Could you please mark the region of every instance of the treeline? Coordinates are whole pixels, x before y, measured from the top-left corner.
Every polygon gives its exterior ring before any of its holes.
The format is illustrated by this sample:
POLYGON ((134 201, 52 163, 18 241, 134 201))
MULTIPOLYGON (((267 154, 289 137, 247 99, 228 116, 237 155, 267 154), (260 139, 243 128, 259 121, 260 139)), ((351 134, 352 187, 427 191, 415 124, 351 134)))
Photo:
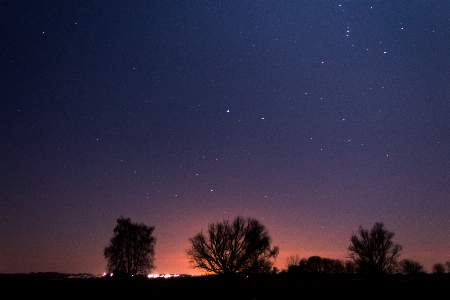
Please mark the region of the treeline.
MULTIPOLYGON (((286 269, 282 270, 282 272, 294 275, 326 274, 358 274, 362 273, 357 264, 353 261, 348 260, 344 261, 339 259, 323 258, 319 256, 312 256, 308 258, 302 258, 298 255, 287 257, 286 262, 286 269)), ((415 275, 426 274, 427 273, 424 267, 420 262, 410 259, 403 259, 396 263, 392 270, 385 273, 392 274, 415 275)), ((435 263, 432 268, 432 274, 450 274, 450 261, 443 263, 435 263)))
POLYGON ((337 259, 325 258, 318 256, 312 256, 308 258, 302 258, 298 255, 294 255, 296 256, 291 256, 286 259, 286 265, 287 269, 283 271, 291 274, 295 274, 299 275, 306 274, 355 274, 357 269, 356 264, 352 261, 345 261, 337 259))
MULTIPOLYGON (((255 219, 238 216, 233 220, 226 220, 209 224, 206 231, 201 231, 189 240, 191 247, 186 251, 191 267, 202 270, 209 274, 276 274, 280 272, 274 265, 274 261, 279 253, 279 247, 272 245, 272 240, 265 226, 255 219)), ((358 231, 350 236, 350 243, 348 247, 349 260, 345 261, 317 256, 302 258, 298 255, 288 257, 286 261, 286 269, 281 273, 298 275, 303 274, 364 274, 371 275, 394 274, 402 274, 409 275, 426 273, 422 264, 414 260, 408 259, 399 260, 402 250, 402 245, 393 242, 394 233, 386 229, 383 223, 375 223, 373 227, 369 230, 359 227, 358 231)), ((148 274, 154 267, 155 246, 156 240, 153 236, 154 227, 148 226, 144 224, 132 223, 130 219, 121 217, 117 221, 117 225, 114 229, 114 235, 103 252, 108 264, 109 272, 118 274, 123 273, 131 276, 148 274)), ((434 264, 432 270, 434 274, 450 273, 450 261, 434 264)))

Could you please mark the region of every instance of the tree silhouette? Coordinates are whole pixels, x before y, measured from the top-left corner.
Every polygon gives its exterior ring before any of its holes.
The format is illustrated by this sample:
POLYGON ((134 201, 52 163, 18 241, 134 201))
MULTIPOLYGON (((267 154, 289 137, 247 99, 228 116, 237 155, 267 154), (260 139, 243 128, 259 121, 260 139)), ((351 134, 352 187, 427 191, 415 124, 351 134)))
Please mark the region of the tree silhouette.
POLYGON ((298 266, 300 263, 301 259, 299 255, 297 254, 294 256, 290 256, 286 258, 286 266, 289 272, 289 268, 298 266))
POLYGON ((337 259, 323 258, 319 256, 312 256, 307 259, 300 259, 299 255, 288 257, 286 261, 287 263, 287 272, 293 274, 341 274, 345 272, 345 266, 343 261, 337 259))
POLYGON ((340 274, 344 273, 345 269, 345 266, 343 261, 338 259, 323 258, 324 272, 326 274, 340 274))
POLYGON ((104 254, 105 258, 108 262, 108 266, 109 272, 116 270, 132 275, 141 274, 145 274, 154 268, 153 262, 154 260, 154 248, 156 240, 152 235, 154 228, 144 225, 146 224, 131 223, 130 218, 120 217, 117 221, 117 225, 114 229, 114 235, 111 239, 109 244, 104 250, 104 254))
POLYGON ((312 256, 307 259, 306 265, 310 273, 319 274, 323 273, 324 271, 323 259, 319 256, 312 256))
POLYGON ((351 243, 348 249, 350 252, 350 257, 357 265, 360 272, 367 274, 377 274, 390 273, 394 272, 396 265, 396 261, 400 254, 402 249, 401 245, 392 243, 392 239, 395 234, 385 229, 383 223, 375 223, 370 232, 364 229, 360 226, 357 234, 353 233, 351 237, 351 243))
POLYGON ((406 275, 411 275, 425 273, 423 265, 416 261, 409 259, 404 259, 399 262, 399 264, 400 272, 406 275))
POLYGON ((210 273, 223 274, 232 274, 241 272, 262 273, 267 273, 271 271, 272 265, 271 259, 276 257, 279 251, 278 247, 271 248, 271 239, 265 227, 258 220, 249 218, 246 221, 243 217, 237 216, 232 223, 228 219, 220 223, 209 224, 206 236, 202 231, 189 240, 191 244, 191 248, 187 252, 192 267, 202 269, 210 273))
POLYGON ((435 263, 432 268, 432 273, 435 274, 441 274, 445 273, 445 268, 444 264, 440 263, 435 263))
POLYGON ((349 274, 355 274, 357 269, 357 267, 354 261, 350 260, 346 260, 344 266, 344 273, 349 274))

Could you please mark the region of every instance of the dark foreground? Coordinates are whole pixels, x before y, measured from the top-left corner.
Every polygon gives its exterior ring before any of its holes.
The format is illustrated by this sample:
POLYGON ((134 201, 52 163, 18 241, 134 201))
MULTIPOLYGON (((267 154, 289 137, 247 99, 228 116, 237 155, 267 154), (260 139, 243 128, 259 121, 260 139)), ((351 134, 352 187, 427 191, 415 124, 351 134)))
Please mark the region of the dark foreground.
POLYGON ((0 286, 3 296, 8 294, 10 299, 24 299, 28 298, 51 299, 155 299, 398 299, 450 299, 450 276, 416 276, 418 277, 395 276, 379 279, 367 279, 335 277, 297 278, 279 277, 245 278, 198 277, 165 279, 105 279, 101 278, 81 279, 57 279, 16 277, 0 276, 0 286))

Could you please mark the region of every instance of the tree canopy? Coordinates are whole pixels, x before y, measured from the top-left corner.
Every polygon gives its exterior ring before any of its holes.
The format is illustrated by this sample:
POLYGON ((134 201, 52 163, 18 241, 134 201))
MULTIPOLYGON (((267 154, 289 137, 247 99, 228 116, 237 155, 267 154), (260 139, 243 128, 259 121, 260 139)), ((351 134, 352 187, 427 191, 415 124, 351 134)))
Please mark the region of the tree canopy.
POLYGON ((394 244, 392 240, 394 233, 385 229, 383 223, 375 223, 373 227, 370 231, 364 229, 360 226, 357 234, 353 233, 351 237, 351 243, 348 249, 350 252, 350 257, 358 265, 359 272, 369 274, 393 273, 396 265, 397 259, 400 255, 402 248, 402 246, 398 244, 394 244))
POLYGON ((156 240, 152 235, 154 227, 147 226, 144 224, 132 223, 130 219, 122 217, 117 220, 117 225, 114 229, 114 235, 111 239, 109 244, 104 250, 104 256, 108 263, 108 268, 110 272, 117 270, 132 275, 145 274, 154 268, 153 262, 155 253, 154 248, 156 240))
POLYGON ((206 236, 202 231, 189 240, 192 247, 187 251, 191 265, 195 268, 202 269, 210 273, 223 274, 232 274, 242 272, 261 273, 270 271, 272 267, 271 259, 276 257, 279 251, 278 247, 271 248, 271 239, 265 227, 258 220, 249 218, 247 219, 237 216, 232 223, 228 220, 220 222, 209 224, 206 236))

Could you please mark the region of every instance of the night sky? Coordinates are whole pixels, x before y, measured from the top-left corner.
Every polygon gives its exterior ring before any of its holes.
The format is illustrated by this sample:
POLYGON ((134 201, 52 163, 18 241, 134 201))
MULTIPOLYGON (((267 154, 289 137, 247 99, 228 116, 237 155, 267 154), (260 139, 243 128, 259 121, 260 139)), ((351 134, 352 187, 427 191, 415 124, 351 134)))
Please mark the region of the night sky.
POLYGON ((450 261, 450 1, 116 1, 1 1, 0 6, 0 273, 49 271, 99 274, 107 270, 103 254, 120 215, 155 227, 157 273, 200 273, 188 267, 188 239, 212 223, 239 215, 256 218, 266 226, 280 252, 276 265, 283 270, 287 256, 294 255, 347 259, 351 235, 360 225, 369 230, 375 222, 384 222, 388 230, 395 232, 394 241, 404 246, 402 257, 418 260, 431 272, 432 263, 450 261))

